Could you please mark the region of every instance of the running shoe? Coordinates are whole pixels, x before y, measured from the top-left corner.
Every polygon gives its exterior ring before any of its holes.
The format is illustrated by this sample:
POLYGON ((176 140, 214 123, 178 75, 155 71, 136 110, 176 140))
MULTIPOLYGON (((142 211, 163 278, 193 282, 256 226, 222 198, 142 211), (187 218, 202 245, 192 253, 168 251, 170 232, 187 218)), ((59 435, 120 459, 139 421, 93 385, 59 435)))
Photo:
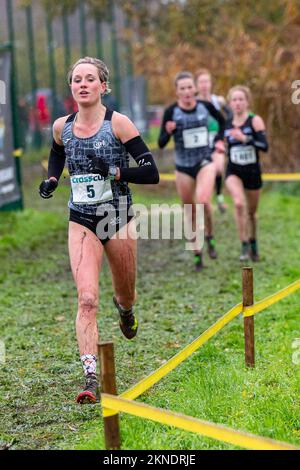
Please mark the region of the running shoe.
POLYGON ((138 322, 134 315, 132 307, 128 310, 123 309, 117 301, 114 295, 113 300, 115 305, 118 310, 120 317, 120 318, 119 322, 120 328, 123 334, 127 339, 131 339, 135 337, 137 333, 138 326, 138 322))
POLYGON ((97 378, 95 374, 88 374, 86 377, 86 382, 84 390, 77 396, 77 403, 84 404, 92 404, 96 403, 99 397, 99 384, 97 378))
POLYGON ((240 262, 244 262, 249 261, 249 247, 247 242, 243 242, 242 245, 240 257, 240 262))
POLYGON ((195 268, 196 272, 201 272, 204 268, 204 266, 202 258, 202 254, 195 254, 194 256, 195 268))
POLYGON ((208 247, 208 253, 211 259, 216 259, 217 257, 217 253, 215 247, 216 243, 214 238, 212 237, 206 237, 206 239, 208 247))

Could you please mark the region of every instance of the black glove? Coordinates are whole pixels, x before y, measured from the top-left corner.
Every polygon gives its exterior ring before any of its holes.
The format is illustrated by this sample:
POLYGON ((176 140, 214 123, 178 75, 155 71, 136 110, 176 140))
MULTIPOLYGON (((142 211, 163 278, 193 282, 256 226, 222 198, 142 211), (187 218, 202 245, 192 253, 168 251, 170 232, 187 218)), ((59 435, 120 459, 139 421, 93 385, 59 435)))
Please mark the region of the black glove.
POLYGON ((88 169, 91 173, 95 174, 99 174, 104 177, 107 177, 109 172, 109 164, 107 163, 102 159, 101 158, 94 155, 88 154, 87 157, 89 159, 88 164, 88 169))
POLYGON ((58 183, 56 180, 52 179, 43 180, 39 187, 39 193, 42 198, 48 199, 52 197, 53 197, 52 194, 54 192, 58 185, 58 183))

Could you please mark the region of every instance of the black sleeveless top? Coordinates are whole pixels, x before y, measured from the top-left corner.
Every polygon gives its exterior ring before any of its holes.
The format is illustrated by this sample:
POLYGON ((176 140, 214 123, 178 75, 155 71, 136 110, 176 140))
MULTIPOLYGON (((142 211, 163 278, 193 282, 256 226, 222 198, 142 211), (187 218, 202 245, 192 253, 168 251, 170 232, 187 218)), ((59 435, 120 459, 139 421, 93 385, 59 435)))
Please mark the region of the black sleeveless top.
MULTIPOLYGON (((232 137, 229 133, 230 129, 234 128, 233 123, 233 119, 231 119, 226 122, 224 135, 226 140, 228 144, 228 155, 229 159, 228 166, 230 168, 243 169, 247 170, 259 167, 259 152, 257 148, 253 145, 241 142, 232 137)), ((254 117, 251 113, 242 125, 238 127, 244 134, 253 138, 255 137, 255 131, 252 124, 253 118, 254 117)))
MULTIPOLYGON (((87 155, 93 154, 101 158, 110 165, 114 165, 120 167, 129 167, 129 156, 122 142, 114 135, 111 122, 113 112, 106 107, 106 112, 102 126, 98 130, 93 136, 85 138, 81 138, 74 135, 73 128, 77 113, 70 115, 65 124, 62 133, 62 139, 65 149, 67 165, 71 181, 72 186, 78 183, 86 183, 87 194, 93 196, 93 185, 99 180, 104 178, 98 175, 89 175, 87 155)), ((103 204, 111 204, 116 208, 118 208, 121 196, 123 201, 125 197, 128 208, 132 203, 131 192, 126 182, 111 180, 111 196, 107 201, 94 203, 91 197, 91 203, 81 203, 75 202, 72 187, 68 207, 71 209, 87 214, 95 215, 99 206, 103 204)))

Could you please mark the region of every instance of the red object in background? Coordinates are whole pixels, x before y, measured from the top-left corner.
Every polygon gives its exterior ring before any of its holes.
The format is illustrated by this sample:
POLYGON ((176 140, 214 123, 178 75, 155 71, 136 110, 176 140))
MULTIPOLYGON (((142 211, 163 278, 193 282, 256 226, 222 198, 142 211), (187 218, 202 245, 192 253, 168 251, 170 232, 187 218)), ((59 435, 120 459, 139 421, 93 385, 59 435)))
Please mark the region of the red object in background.
POLYGON ((64 100, 64 104, 66 111, 67 114, 71 114, 78 111, 78 107, 76 102, 75 101, 72 96, 67 96, 64 100))
POLYGON ((37 114, 38 121, 41 127, 42 127, 46 126, 50 124, 50 114, 46 101, 46 97, 43 95, 38 95, 37 98, 36 102, 37 114))

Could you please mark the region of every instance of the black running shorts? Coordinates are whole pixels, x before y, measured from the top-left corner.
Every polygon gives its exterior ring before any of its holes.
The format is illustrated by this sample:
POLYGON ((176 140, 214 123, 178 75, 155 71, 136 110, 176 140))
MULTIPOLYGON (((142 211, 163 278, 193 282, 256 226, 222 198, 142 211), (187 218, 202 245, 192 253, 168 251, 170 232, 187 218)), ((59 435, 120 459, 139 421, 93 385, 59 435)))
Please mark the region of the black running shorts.
POLYGON ((262 182, 260 166, 258 165, 248 165, 244 166, 234 165, 229 164, 227 167, 225 177, 226 178, 231 175, 234 175, 240 178, 242 181, 244 188, 250 190, 259 190, 262 186, 262 182))
POLYGON ((120 207, 116 210, 112 205, 106 210, 102 212, 101 211, 101 215, 92 215, 83 213, 70 209, 70 214, 69 221, 74 222, 83 226, 87 228, 93 232, 98 238, 103 245, 108 241, 123 227, 134 217, 132 211, 126 206, 123 211, 120 207))
POLYGON ((213 162, 211 158, 206 158, 200 161, 197 165, 190 167, 185 167, 176 165, 176 170, 179 172, 184 173, 190 176, 195 179, 196 179, 198 172, 205 166, 213 162))

